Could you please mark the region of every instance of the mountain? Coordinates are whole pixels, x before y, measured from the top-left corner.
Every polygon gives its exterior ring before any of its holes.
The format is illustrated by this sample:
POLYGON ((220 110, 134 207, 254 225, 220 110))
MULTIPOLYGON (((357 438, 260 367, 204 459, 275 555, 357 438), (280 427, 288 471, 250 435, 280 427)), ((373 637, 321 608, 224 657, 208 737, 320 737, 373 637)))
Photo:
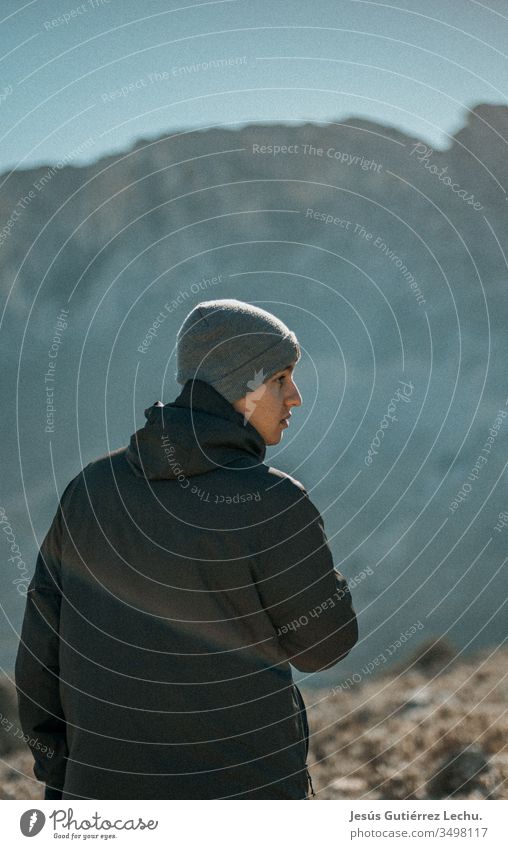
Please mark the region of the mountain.
MULTIPOLYGON (((140 141, 129 150, 82 168, 62 163, 2 175, 0 198, 0 276, 5 410, 1 434, 6 459, 0 501, 13 527, 28 573, 66 483, 89 460, 126 443, 151 403, 176 396, 174 345, 176 333, 187 313, 201 299, 236 296, 274 311, 296 332, 305 351, 295 376, 304 400, 280 446, 267 452, 267 460, 303 481, 322 512, 337 566, 349 578, 360 619, 360 643, 340 667, 319 678, 321 684, 352 673, 421 620, 411 642, 444 634, 467 653, 505 638, 499 599, 506 594, 505 527, 496 528, 508 502, 503 472, 507 446, 506 401, 507 249, 508 107, 479 104, 445 150, 439 151, 394 129, 354 118, 325 125, 249 125, 240 129, 179 132, 140 141)), ((23 604, 17 569, 9 563, 2 631, 4 665, 12 667, 23 604)), ((394 661, 411 649, 402 643, 394 661)))

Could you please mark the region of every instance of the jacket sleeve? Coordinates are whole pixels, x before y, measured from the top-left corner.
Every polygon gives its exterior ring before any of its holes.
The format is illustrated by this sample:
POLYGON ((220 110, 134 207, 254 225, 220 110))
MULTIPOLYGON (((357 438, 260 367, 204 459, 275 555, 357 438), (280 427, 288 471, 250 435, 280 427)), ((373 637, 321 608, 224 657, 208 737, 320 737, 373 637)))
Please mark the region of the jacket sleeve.
POLYGON ((348 654, 358 640, 358 626, 346 578, 335 568, 320 513, 310 499, 302 485, 287 484, 292 488, 291 504, 287 510, 280 510, 263 536, 263 552, 257 560, 256 583, 262 604, 271 620, 281 646, 292 664, 300 671, 315 672, 333 667, 348 654))
POLYGON ((35 777, 48 785, 46 792, 60 792, 64 785, 67 754, 66 725, 59 694, 59 630, 61 595, 61 549, 63 528, 62 505, 64 492, 51 526, 39 550, 34 575, 28 588, 20 641, 15 664, 15 677, 20 723, 35 761, 33 769, 35 777))

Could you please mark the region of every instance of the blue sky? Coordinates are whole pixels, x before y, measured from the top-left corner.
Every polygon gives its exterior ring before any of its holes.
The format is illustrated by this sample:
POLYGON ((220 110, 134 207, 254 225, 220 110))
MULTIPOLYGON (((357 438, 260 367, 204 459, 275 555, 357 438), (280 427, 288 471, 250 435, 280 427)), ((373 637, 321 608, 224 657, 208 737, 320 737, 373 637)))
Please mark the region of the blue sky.
POLYGON ((452 135, 465 121, 468 109, 480 102, 508 104, 508 0, 489 0, 489 5, 471 0, 395 0, 391 3, 360 0, 215 0, 203 3, 180 0, 138 2, 115 0, 3 0, 0 6, 0 171, 64 159, 78 164, 130 147, 138 138, 152 138, 172 130, 219 125, 236 126, 256 122, 327 122, 357 116, 397 127, 438 147, 448 147, 452 135))

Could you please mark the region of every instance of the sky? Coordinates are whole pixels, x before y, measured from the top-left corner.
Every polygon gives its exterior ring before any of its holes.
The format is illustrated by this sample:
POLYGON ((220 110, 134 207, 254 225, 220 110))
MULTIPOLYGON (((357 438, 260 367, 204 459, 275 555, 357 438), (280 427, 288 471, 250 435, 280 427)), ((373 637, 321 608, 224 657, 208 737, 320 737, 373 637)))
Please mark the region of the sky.
POLYGON ((129 148, 138 140, 154 138, 172 131, 215 126, 234 127, 256 122, 321 123, 362 118, 403 130, 437 148, 449 147, 452 135, 467 121, 467 111, 480 102, 508 104, 508 0, 446 0, 395 0, 391 3, 366 0, 215 0, 200 3, 189 0, 80 0, 2 0, 0 7, 0 172, 60 161, 77 165, 129 148))

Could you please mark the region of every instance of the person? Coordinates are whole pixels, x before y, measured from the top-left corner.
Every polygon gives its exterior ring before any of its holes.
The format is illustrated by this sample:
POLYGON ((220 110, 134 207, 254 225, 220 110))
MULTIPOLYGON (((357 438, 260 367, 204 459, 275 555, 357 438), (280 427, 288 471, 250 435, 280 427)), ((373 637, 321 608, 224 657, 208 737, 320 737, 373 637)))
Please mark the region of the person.
POLYGON ((235 298, 200 302, 187 316, 177 336, 177 381, 183 388, 175 400, 166 404, 158 401, 145 410, 146 424, 132 435, 129 444, 89 463, 65 488, 50 528, 41 545, 28 591, 15 672, 20 722, 30 739, 35 777, 46 785, 45 799, 306 799, 313 790, 308 767, 309 730, 305 706, 290 667, 310 674, 331 668, 349 653, 359 636, 347 580, 334 567, 321 516, 300 480, 264 463, 266 448, 279 443, 293 411, 303 403, 293 375, 302 352, 295 334, 273 314, 235 298))

